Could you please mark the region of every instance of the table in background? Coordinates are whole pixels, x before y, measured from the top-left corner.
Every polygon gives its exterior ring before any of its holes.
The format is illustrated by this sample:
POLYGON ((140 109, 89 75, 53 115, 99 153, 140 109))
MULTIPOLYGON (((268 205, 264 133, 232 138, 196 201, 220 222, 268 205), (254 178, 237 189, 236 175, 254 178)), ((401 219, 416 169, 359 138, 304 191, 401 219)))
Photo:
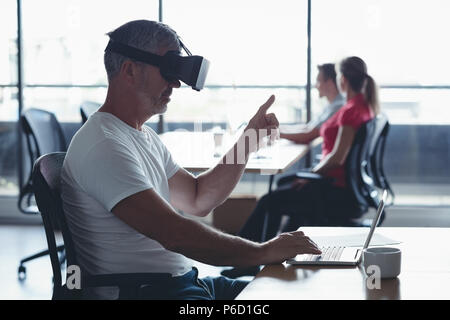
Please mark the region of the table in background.
MULTIPOLYGON (((222 159, 223 154, 227 152, 232 146, 237 138, 225 135, 223 145, 218 151, 214 145, 214 134, 211 132, 196 132, 174 131, 160 135, 161 139, 167 147, 179 165, 189 171, 194 172, 201 172, 213 167, 222 159), (214 156, 217 151, 221 154, 220 156, 214 156)), ((252 153, 245 169, 245 173, 260 173, 270 176, 269 191, 271 190, 274 175, 284 172, 300 159, 307 154, 309 150, 309 146, 294 143, 284 139, 279 139, 274 145, 260 149, 257 153, 252 153)))
MULTIPOLYGON (((381 289, 368 289, 366 285, 367 277, 363 270, 362 264, 357 267, 314 266, 295 266, 284 264, 266 266, 242 292, 236 299, 243 300, 260 300, 281 299, 285 300, 330 299, 354 299, 358 300, 371 299, 450 299, 450 254, 448 247, 450 240, 450 228, 385 228, 376 228, 376 233, 403 242, 398 245, 391 245, 402 250, 402 258, 401 273, 397 279, 381 279, 381 289)), ((323 236, 344 235, 355 231, 368 232, 367 228, 342 228, 306 227, 300 229, 308 236, 323 236)))

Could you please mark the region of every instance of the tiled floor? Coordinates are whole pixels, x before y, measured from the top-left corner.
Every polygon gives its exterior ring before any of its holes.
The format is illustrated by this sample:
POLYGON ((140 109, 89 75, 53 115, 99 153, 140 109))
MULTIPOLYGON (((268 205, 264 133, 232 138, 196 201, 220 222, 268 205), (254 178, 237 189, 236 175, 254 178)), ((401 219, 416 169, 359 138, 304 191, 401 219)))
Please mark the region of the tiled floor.
POLYGON ((0 240, 2 244, 2 248, 0 252, 0 283, 2 283, 2 290, 0 290, 0 299, 50 299, 52 290, 52 281, 50 261, 48 257, 41 258, 29 263, 27 270, 27 279, 23 282, 18 281, 17 270, 20 259, 35 253, 47 247, 45 238, 45 234, 41 226, 0 226, 0 240))

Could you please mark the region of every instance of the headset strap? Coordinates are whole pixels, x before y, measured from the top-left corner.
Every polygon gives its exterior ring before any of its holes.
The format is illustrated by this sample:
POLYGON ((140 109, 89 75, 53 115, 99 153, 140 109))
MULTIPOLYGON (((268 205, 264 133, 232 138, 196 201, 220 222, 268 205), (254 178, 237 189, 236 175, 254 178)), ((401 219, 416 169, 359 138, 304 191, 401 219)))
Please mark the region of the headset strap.
POLYGON ((104 51, 109 51, 114 52, 135 60, 141 62, 156 66, 161 66, 163 56, 157 55, 137 48, 117 42, 111 39, 104 51))

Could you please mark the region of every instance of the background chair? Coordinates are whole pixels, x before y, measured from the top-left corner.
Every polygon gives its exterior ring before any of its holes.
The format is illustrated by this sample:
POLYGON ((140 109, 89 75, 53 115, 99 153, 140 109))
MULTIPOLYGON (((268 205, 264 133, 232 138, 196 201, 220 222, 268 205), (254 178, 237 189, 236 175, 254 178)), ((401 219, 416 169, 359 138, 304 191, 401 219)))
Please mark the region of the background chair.
MULTIPOLYGON (((370 207, 377 208, 379 204, 381 195, 380 189, 390 188, 383 170, 383 164, 384 148, 388 131, 389 124, 385 115, 380 115, 375 118, 363 124, 357 132, 352 146, 345 163, 346 171, 346 178, 347 186, 352 192, 356 209, 355 215, 360 216, 367 212, 370 207)), ((357 219, 345 219, 337 218, 333 219, 311 221, 310 224, 318 226, 322 225, 337 226, 371 226, 372 220, 368 219, 361 222, 357 219)), ((278 186, 289 183, 296 178, 324 181, 330 178, 314 173, 300 171, 294 175, 286 176, 282 178, 278 181, 278 186)), ((379 226, 384 221, 386 214, 385 209, 378 223, 379 226)))
MULTIPOLYGON (((366 198, 369 207, 378 207, 381 196, 381 190, 388 190, 388 200, 385 206, 387 207, 393 205, 395 197, 394 193, 388 181, 383 169, 384 151, 390 124, 385 114, 379 114, 377 117, 368 123, 366 129, 366 145, 361 158, 361 177, 364 187, 360 193, 362 197, 366 198)), ((379 221, 379 226, 384 221, 386 214, 386 210, 384 210, 379 221)), ((372 220, 367 220, 362 224, 369 226, 371 225, 372 220)), ((351 181, 352 177, 348 177, 346 181, 351 181)))
MULTIPOLYGON (((31 108, 24 111, 20 118, 20 124, 22 127, 22 131, 25 137, 28 154, 28 163, 25 163, 25 170, 29 168, 29 173, 27 181, 23 184, 20 190, 18 200, 18 207, 21 212, 25 214, 39 214, 38 208, 34 205, 32 200, 34 196, 32 182, 32 166, 36 159, 43 154, 58 151, 66 151, 66 144, 62 129, 54 114, 44 110, 31 108)), ((26 279, 26 270, 24 263, 46 255, 48 254, 48 250, 45 250, 26 258, 22 259, 18 269, 18 275, 20 280, 26 279)), ((58 249, 62 254, 61 259, 63 262, 63 246, 59 246, 58 249)))
POLYGON ((89 116, 98 110, 101 105, 100 103, 89 101, 84 101, 80 106, 80 113, 82 120, 82 124, 83 124, 88 120, 89 116))
POLYGON ((93 276, 81 274, 81 289, 75 289, 69 290, 66 284, 62 285, 62 279, 61 266, 58 259, 58 251, 55 238, 55 221, 60 227, 65 247, 67 260, 67 266, 74 265, 78 265, 76 255, 75 249, 70 231, 67 225, 61 201, 60 190, 61 171, 65 156, 65 152, 49 153, 41 157, 37 160, 34 166, 32 178, 36 201, 42 216, 48 245, 53 274, 54 284, 52 299, 79 299, 83 297, 83 290, 90 287, 108 287, 115 286, 119 288, 119 299, 135 299, 140 298, 139 292, 142 286, 147 285, 163 280, 169 279, 172 275, 164 273, 141 273, 119 274, 93 275, 93 276))
POLYGON ((378 114, 375 131, 375 136, 378 136, 378 139, 373 139, 372 143, 370 147, 370 168, 375 186, 380 189, 384 189, 388 191, 388 200, 385 206, 392 206, 395 200, 395 195, 388 180, 384 170, 384 154, 388 133, 389 133, 390 125, 387 118, 385 114, 378 114))

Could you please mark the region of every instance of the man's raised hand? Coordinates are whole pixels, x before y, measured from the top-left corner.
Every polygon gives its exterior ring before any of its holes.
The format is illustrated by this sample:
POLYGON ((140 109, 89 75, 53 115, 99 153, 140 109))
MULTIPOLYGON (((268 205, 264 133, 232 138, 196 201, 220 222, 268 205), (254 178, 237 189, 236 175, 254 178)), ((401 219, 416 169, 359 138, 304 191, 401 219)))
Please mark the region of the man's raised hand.
POLYGON ((275 96, 271 95, 269 99, 262 105, 260 107, 256 113, 249 122, 245 132, 244 132, 248 137, 255 136, 257 140, 256 146, 250 142, 251 151, 255 151, 262 143, 263 137, 270 136, 271 141, 279 137, 279 122, 277 118, 274 113, 267 113, 268 109, 271 107, 275 100, 275 96))

